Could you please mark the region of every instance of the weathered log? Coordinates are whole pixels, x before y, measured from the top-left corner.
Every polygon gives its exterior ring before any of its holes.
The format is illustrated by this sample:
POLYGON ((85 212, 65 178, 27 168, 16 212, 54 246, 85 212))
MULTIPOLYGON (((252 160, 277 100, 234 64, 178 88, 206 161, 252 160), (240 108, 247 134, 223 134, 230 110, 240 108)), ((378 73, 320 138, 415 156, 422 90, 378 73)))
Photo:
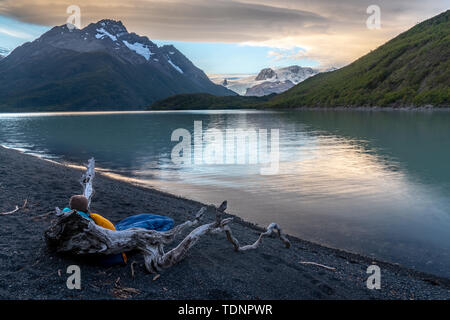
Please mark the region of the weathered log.
MULTIPOLYGON (((233 235, 228 224, 232 222, 233 218, 223 218, 228 203, 224 201, 218 208, 211 206, 216 212, 216 221, 211 223, 199 226, 193 230, 174 248, 165 254, 164 247, 174 241, 176 237, 186 229, 198 225, 206 211, 206 207, 201 208, 196 215, 194 220, 185 222, 166 232, 161 232, 137 228, 120 231, 108 230, 97 225, 92 221, 81 216, 74 211, 66 214, 57 209, 57 217, 45 232, 45 237, 48 247, 57 252, 70 253, 76 255, 108 255, 137 250, 143 253, 146 270, 152 273, 158 273, 163 269, 171 267, 185 258, 189 250, 206 234, 213 233, 225 232, 228 240, 232 243, 236 251, 243 251, 255 249, 260 245, 262 238, 270 235, 275 232, 289 249, 290 241, 283 235, 278 225, 274 223, 269 226, 266 232, 263 232, 254 244, 240 247, 238 240, 233 235)), ((93 179, 95 175, 94 159, 90 159, 88 167, 88 171, 82 176, 83 194, 91 200, 94 193, 93 184, 93 179)))

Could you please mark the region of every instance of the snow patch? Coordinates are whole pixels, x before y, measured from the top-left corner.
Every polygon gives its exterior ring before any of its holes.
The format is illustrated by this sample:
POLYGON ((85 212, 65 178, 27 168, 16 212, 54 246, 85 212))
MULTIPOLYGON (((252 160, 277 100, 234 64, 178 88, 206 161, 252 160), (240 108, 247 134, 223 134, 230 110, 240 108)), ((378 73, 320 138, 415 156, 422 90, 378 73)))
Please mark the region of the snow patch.
POLYGON ((176 65, 169 59, 168 60, 169 64, 171 64, 173 68, 182 74, 184 73, 182 69, 176 65))
POLYGON ((113 35, 108 32, 103 28, 99 28, 101 29, 96 29, 97 33, 98 32, 95 37, 98 39, 102 39, 107 36, 108 37, 113 41, 116 41, 117 39, 117 37, 113 35))
POLYGON ((122 42, 131 50, 144 57, 147 61, 149 60, 151 55, 153 54, 147 46, 140 43, 137 43, 131 44, 128 42, 124 40, 122 42))

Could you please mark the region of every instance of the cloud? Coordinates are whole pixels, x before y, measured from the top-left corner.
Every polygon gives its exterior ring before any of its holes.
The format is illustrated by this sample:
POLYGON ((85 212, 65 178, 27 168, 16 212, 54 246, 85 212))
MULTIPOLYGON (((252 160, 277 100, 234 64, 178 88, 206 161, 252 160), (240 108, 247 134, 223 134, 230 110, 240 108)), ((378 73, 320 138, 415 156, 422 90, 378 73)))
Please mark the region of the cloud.
POLYGON ((10 50, 5 48, 0 47, 0 56, 5 56, 9 54, 10 50))
POLYGON ((191 0, 187 1, 175 0, 109 0, 105 1, 79 0, 0 0, 0 15, 6 15, 23 21, 45 25, 63 25, 67 19, 66 9, 69 5, 76 4, 80 6, 82 15, 82 24, 86 25, 104 18, 122 20, 129 30, 146 35, 151 39, 168 40, 214 42, 231 42, 254 46, 269 46, 282 49, 304 48, 306 57, 316 59, 322 63, 340 65, 347 63, 369 51, 418 22, 445 10, 447 6, 446 0, 435 0, 431 3, 420 0, 377 0, 381 10, 382 30, 367 30, 366 23, 367 16, 366 9, 374 0, 191 0))
POLYGON ((3 34, 13 37, 26 40, 29 40, 33 38, 33 36, 29 34, 22 32, 14 30, 8 28, 0 27, 0 33, 3 34))
MULTIPOLYGON (((255 4, 229 0, 192 0, 188 1, 174 0, 130 0, 126 2, 121 0, 97 1, 77 0, 82 12, 82 21, 84 25, 105 18, 114 18, 122 20, 130 29, 140 32, 144 31, 153 37, 161 40, 212 41, 235 42, 251 40, 263 40, 268 38, 264 33, 268 30, 270 34, 287 33, 299 28, 309 32, 324 32, 328 27, 328 21, 316 13, 299 9, 291 9, 262 4, 255 4)), ((27 22, 48 25, 60 25, 65 23, 67 19, 66 9, 74 0, 62 0, 58 1, 42 0, 25 1, 21 0, 0 0, 4 4, 0 6, 0 14, 5 14, 27 22)))
POLYGON ((319 62, 321 66, 326 67, 334 66, 340 67, 353 61, 381 45, 392 36, 382 32, 365 30, 360 33, 343 33, 319 34, 281 38, 272 40, 257 42, 252 41, 244 43, 244 45, 278 48, 278 50, 270 50, 267 55, 275 61, 290 60, 299 60, 306 59, 315 60, 319 62))

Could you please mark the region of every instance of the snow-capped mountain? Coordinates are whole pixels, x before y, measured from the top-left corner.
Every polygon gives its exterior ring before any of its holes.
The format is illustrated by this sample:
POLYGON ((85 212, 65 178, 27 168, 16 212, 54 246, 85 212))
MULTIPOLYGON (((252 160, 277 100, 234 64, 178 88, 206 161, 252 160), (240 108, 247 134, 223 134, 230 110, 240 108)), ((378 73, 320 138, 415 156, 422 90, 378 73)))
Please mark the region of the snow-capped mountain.
POLYGON ((218 77, 212 78, 213 82, 223 85, 224 79, 227 80, 226 88, 232 90, 241 95, 254 96, 261 96, 273 93, 280 93, 285 91, 308 78, 318 73, 318 71, 308 67, 292 66, 276 69, 266 68, 260 71, 258 75, 237 78, 220 78, 218 77))
POLYGON ((107 19, 89 25, 83 29, 69 28, 65 25, 53 28, 34 41, 20 46, 0 62, 0 106, 9 106, 17 108, 56 108, 75 109, 105 107, 121 108, 126 107, 145 107, 157 100, 181 93, 208 93, 216 95, 234 95, 235 93, 222 86, 212 83, 203 71, 198 68, 187 58, 173 46, 169 45, 159 47, 146 37, 129 32, 121 22, 107 19))
POLYGON ((110 54, 120 58, 135 65, 150 63, 164 64, 178 72, 183 74, 183 71, 171 61, 172 55, 179 52, 173 47, 170 55, 167 47, 159 47, 145 36, 140 36, 134 33, 129 33, 121 21, 107 20, 107 19, 89 25, 83 29, 70 29, 65 25, 54 28, 35 41, 41 43, 62 49, 83 53, 95 52, 108 50, 110 54))
POLYGON ((318 73, 318 72, 311 68, 307 67, 294 66, 290 66, 285 68, 275 69, 275 70, 268 68, 261 71, 255 79, 257 81, 269 81, 274 82, 278 81, 282 82, 286 81, 290 81, 295 84, 297 84, 314 75, 318 73))

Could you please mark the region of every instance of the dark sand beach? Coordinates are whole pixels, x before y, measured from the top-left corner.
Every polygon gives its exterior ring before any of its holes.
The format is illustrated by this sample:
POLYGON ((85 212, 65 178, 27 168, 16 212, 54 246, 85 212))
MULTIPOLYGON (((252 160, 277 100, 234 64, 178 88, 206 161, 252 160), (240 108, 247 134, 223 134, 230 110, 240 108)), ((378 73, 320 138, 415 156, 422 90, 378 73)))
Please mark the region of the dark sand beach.
MULTIPOLYGON (((81 192, 79 181, 82 171, 23 154, 17 151, 0 147, 0 212, 10 211, 26 202, 26 206, 13 214, 0 217, 0 299, 117 299, 113 289, 117 280, 121 287, 137 289, 128 298, 133 299, 408 299, 450 299, 450 280, 429 275, 387 263, 329 248, 291 237, 292 246, 287 250, 277 238, 267 238, 259 249, 244 253, 236 253, 223 234, 208 235, 201 240, 181 263, 163 272, 158 279, 145 271, 142 256, 138 253, 129 255, 128 265, 105 268, 83 259, 58 255, 47 251, 43 234, 54 215, 54 208, 66 206, 70 196, 81 192), (66 288, 67 267, 75 263, 81 267, 82 290, 70 290, 66 288), (366 268, 375 262, 381 269, 381 290, 369 290, 366 286, 366 268), (337 269, 333 271, 317 266, 300 264, 303 261, 319 263, 337 269), (133 279, 130 266, 133 260, 137 262, 133 279)), ((141 213, 151 213, 170 216, 178 223, 191 219, 201 207, 201 203, 120 181, 98 174, 94 183, 96 191, 91 211, 100 213, 115 223, 128 216, 141 213)), ((254 243, 261 229, 236 217, 231 227, 241 243, 254 243)), ((209 212, 202 222, 213 221, 214 217, 209 212)))

